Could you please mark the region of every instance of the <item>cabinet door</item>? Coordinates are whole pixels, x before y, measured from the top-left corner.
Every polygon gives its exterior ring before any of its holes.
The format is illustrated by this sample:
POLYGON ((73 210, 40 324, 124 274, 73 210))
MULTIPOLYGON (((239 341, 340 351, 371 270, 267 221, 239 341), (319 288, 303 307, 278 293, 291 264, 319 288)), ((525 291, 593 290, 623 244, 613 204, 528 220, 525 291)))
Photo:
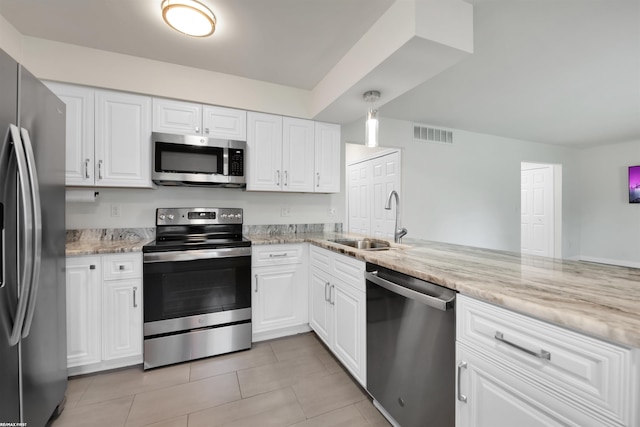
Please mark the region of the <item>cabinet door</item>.
POLYGON ((315 192, 332 193, 340 192, 341 188, 341 166, 340 162, 341 154, 340 125, 316 122, 315 125, 315 181, 314 188, 315 192))
POLYGON ((107 91, 96 91, 96 172, 96 185, 101 186, 128 187, 151 187, 150 172, 150 150, 151 98, 127 93, 107 91))
POLYGON ((213 138, 228 139, 243 141, 247 141, 247 111, 215 106, 204 106, 203 113, 203 135, 213 138))
POLYGON ((87 88, 56 83, 47 83, 47 86, 66 104, 66 154, 65 183, 69 186, 94 186, 94 90, 87 88))
POLYGON ((71 367, 100 362, 102 337, 101 332, 101 261, 99 257, 75 257, 66 259, 66 304, 67 336, 67 366, 71 367))
POLYGON ((314 192, 314 121, 284 117, 283 120, 283 175, 282 190, 293 192, 314 192))
POLYGON ((304 268, 302 264, 293 264, 280 266, 255 268, 253 276, 252 311, 253 315, 252 320, 253 332, 256 333, 268 331, 290 326, 296 326, 307 322, 306 297, 305 287, 304 268))
POLYGON ((601 420, 596 420, 557 401, 554 394, 539 390, 512 374, 506 366, 498 360, 489 360, 487 355, 480 356, 463 345, 457 344, 456 348, 459 379, 456 400, 456 427, 502 427, 525 426, 530 427, 569 426, 582 427, 603 425, 601 420), (462 368, 459 363, 464 363, 462 368))
POLYGON ((103 360, 110 360, 123 357, 141 355, 143 338, 142 331, 142 288, 140 279, 133 279, 129 280, 121 280, 105 281, 103 287, 103 360))
POLYGON ((282 182, 282 117, 268 114, 248 112, 247 117, 247 190, 254 191, 280 191, 282 182))
POLYGON ((202 134, 202 105, 194 103, 158 98, 153 98, 153 131, 157 132, 179 134, 202 134))
POLYGON ((309 323, 311 327, 322 340, 331 348, 330 334, 333 320, 331 306, 328 299, 329 298, 330 278, 325 272, 317 268, 311 267, 309 287, 309 323))
POLYGON ((333 326, 333 350, 338 359, 342 362, 362 385, 366 387, 366 359, 365 355, 366 349, 366 319, 365 315, 366 305, 365 293, 353 289, 333 278, 332 283, 331 301, 334 319, 333 326))

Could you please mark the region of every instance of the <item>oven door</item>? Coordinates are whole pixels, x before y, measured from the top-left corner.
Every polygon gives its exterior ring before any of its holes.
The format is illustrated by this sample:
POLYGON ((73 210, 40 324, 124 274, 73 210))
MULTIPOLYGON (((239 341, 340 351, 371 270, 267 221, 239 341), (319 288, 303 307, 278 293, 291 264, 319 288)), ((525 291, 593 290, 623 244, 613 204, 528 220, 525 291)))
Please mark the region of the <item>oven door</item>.
POLYGON ((229 248, 148 253, 144 254, 143 276, 144 284, 144 336, 148 337, 177 332, 241 322, 251 322, 251 247, 240 248, 229 248))

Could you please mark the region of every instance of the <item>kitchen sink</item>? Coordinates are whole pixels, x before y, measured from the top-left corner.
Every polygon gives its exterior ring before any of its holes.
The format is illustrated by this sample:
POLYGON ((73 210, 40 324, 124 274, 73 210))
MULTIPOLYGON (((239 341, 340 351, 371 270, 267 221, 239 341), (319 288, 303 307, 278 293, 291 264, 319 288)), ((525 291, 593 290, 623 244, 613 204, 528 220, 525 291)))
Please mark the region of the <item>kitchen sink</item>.
POLYGON ((334 239, 329 241, 339 244, 352 247, 358 249, 366 250, 371 251, 375 251, 390 250, 390 243, 383 241, 376 241, 369 239, 355 240, 357 239, 334 239))

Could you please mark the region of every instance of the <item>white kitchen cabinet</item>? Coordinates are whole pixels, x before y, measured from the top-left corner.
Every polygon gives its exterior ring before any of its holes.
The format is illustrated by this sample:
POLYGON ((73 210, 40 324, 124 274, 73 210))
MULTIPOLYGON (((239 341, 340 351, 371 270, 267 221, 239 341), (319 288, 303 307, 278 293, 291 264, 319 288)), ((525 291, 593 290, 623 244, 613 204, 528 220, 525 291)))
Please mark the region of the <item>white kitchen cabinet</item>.
POLYGON ((67 186, 94 186, 94 89, 77 86, 48 82, 47 86, 66 104, 66 147, 65 182, 67 186))
POLYGON ((66 168, 65 181, 67 186, 118 187, 151 187, 150 170, 151 157, 150 144, 151 101, 149 97, 113 91, 99 90, 91 88, 67 84, 47 82, 48 87, 65 102, 67 110, 66 119, 66 168))
POLYGON ((77 257, 67 258, 67 324, 68 366, 70 374, 75 375, 132 365, 142 362, 142 262, 141 255, 137 253, 126 253, 97 256, 77 257))
POLYGON ((110 360, 133 356, 142 356, 142 278, 141 271, 142 263, 140 257, 136 254, 115 254, 102 256, 103 288, 103 360, 110 360))
POLYGON ((247 191, 280 191, 282 180, 282 117, 270 114, 247 112, 247 119, 247 191))
POLYGON ((101 260, 99 256, 66 258, 66 278, 67 364, 69 368, 100 362, 101 358, 102 333, 101 280, 101 260))
POLYGON ((212 138, 227 139, 246 141, 246 111, 235 109, 161 98, 153 98, 153 131, 163 133, 201 135, 212 138))
POLYGON ((284 117, 283 122, 282 153, 283 157, 282 164, 283 173, 281 191, 298 192, 314 192, 314 121, 284 117))
POLYGON ((471 298, 459 294, 457 301, 457 344, 458 384, 456 410, 457 426, 565 425, 584 426, 633 426, 638 424, 638 359, 633 350, 596 339, 471 298))
POLYGON ((366 387, 366 300, 364 272, 364 262, 321 248, 310 246, 310 272, 309 321, 311 327, 362 386, 366 387))
POLYGON ((249 112, 247 116, 247 136, 248 158, 247 191, 256 191, 323 192, 340 192, 340 126, 262 113, 249 112))
POLYGON ((335 193, 340 192, 341 174, 341 153, 340 126, 335 124, 315 122, 315 182, 314 191, 324 193, 335 193))
POLYGON ((114 187, 151 187, 150 167, 151 159, 150 125, 151 121, 151 98, 143 96, 114 91, 96 90, 95 150, 97 162, 96 177, 96 185, 114 187))
POLYGON ((252 314, 253 342, 308 331, 308 306, 306 244, 295 244, 293 245, 261 245, 252 247, 252 314))

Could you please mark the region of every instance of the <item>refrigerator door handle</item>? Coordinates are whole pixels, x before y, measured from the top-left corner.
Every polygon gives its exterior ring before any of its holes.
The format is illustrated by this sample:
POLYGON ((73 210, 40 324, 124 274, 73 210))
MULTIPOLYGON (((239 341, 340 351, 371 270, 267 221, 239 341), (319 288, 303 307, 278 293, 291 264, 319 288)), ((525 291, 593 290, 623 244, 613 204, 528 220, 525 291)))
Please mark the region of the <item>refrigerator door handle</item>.
POLYGON ((33 232, 32 234, 33 242, 31 283, 25 320, 22 330, 22 338, 26 338, 29 334, 36 307, 37 296, 39 288, 42 244, 42 223, 41 206, 39 184, 34 154, 32 145, 28 131, 21 127, 21 135, 26 156, 27 163, 27 167, 29 175, 31 199, 33 232))
MULTIPOLYGON (((33 209, 31 205, 32 200, 29 193, 30 189, 28 182, 27 165, 23 146, 18 127, 10 123, 6 138, 11 138, 15 153, 19 180, 19 190, 24 206, 22 210, 24 224, 23 241, 23 245, 25 252, 25 261, 21 264, 22 270, 19 281, 20 288, 16 313, 11 333, 9 339, 9 346, 15 346, 20 340, 21 334, 26 314, 29 291, 30 290, 32 267, 30 263, 33 259, 32 255, 33 233, 32 227, 33 223, 32 216, 33 209)), ((0 164, 6 164, 5 156, 10 156, 10 148, 11 144, 4 144, 5 149, 0 154, 0 164)), ((13 172, 7 171, 7 175, 13 172)))

